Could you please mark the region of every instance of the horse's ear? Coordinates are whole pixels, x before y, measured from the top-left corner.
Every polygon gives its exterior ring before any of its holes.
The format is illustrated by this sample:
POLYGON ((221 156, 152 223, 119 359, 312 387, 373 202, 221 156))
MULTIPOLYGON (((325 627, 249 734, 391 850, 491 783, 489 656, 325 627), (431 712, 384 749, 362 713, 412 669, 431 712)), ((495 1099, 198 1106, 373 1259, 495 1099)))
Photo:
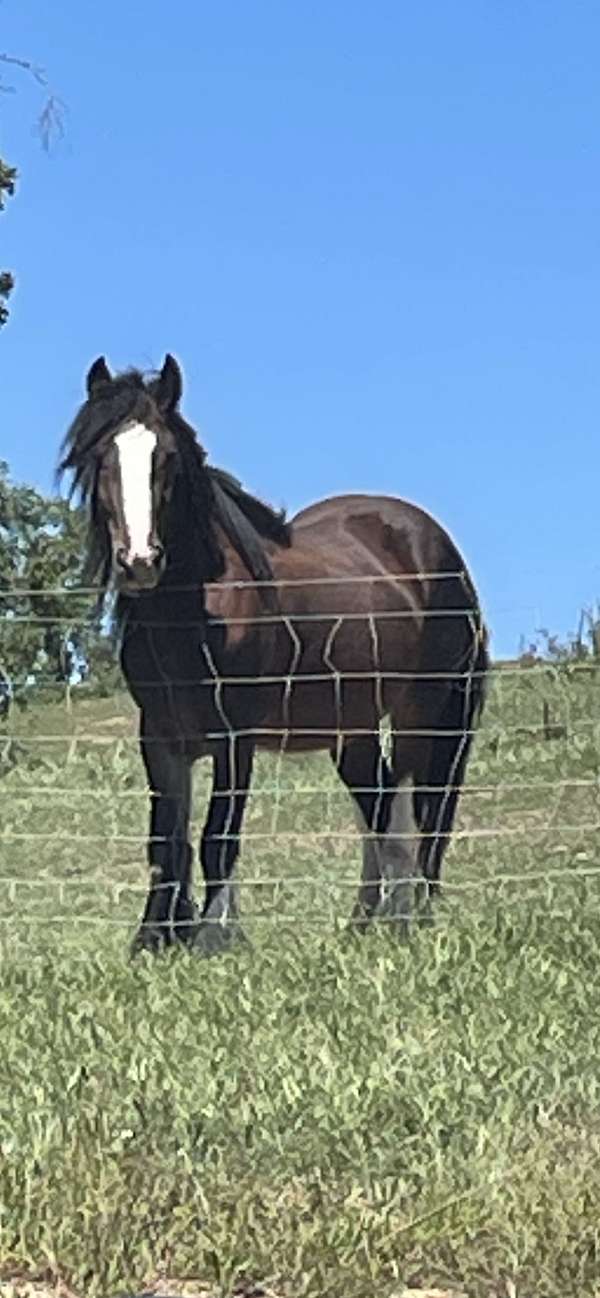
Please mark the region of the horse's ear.
POLYGON ((86 387, 89 398, 93 397, 96 393, 100 385, 105 384, 111 381, 111 375, 104 356, 100 356, 94 361, 89 370, 86 377, 86 387))
POLYGON ((183 382, 181 370, 177 362, 171 354, 167 353, 163 366, 155 386, 155 399, 159 408, 163 411, 171 411, 177 406, 181 398, 183 382))

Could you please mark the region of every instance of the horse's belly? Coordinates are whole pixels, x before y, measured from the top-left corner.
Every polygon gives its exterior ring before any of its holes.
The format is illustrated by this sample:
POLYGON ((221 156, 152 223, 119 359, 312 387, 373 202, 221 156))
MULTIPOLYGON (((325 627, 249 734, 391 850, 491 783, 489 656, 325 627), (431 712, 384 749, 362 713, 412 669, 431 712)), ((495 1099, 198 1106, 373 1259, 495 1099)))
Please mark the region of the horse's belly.
POLYGON ((374 680, 351 682, 333 675, 323 680, 314 682, 291 679, 274 706, 267 711, 258 730, 257 739, 259 747, 272 751, 303 752, 335 747, 340 735, 351 736, 377 732, 381 712, 374 680))

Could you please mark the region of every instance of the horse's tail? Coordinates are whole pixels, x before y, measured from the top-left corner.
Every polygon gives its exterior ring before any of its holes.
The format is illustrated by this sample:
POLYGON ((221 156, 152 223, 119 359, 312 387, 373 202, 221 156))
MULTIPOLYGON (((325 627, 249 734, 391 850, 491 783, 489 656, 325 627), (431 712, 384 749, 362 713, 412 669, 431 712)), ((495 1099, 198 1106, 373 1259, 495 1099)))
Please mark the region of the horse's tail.
POLYGON ((468 620, 473 633, 460 678, 452 680, 445 692, 443 704, 436 720, 436 734, 431 743, 426 769, 419 772, 419 786, 415 791, 415 813, 423 837, 419 851, 419 865, 433 892, 438 890, 441 866, 452 828, 474 735, 481 718, 486 701, 488 674, 490 664, 487 631, 476 609, 468 620))

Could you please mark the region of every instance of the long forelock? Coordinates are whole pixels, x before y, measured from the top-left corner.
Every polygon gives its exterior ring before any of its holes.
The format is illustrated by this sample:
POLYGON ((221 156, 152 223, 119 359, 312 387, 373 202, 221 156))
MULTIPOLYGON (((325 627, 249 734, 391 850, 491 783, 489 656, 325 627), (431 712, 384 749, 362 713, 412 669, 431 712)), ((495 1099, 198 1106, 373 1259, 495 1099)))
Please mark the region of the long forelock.
POLYGON ((88 501, 93 491, 99 451, 103 443, 108 441, 126 421, 135 419, 142 423, 149 406, 150 398, 141 371, 131 370, 106 383, 99 385, 99 390, 82 405, 65 436, 58 471, 59 479, 66 473, 71 473, 70 495, 78 494, 83 502, 88 501))
MULTIPOLYGON (((132 369, 99 386, 97 391, 81 406, 64 439, 57 474, 59 482, 67 473, 71 477, 69 496, 78 498, 80 503, 87 506, 89 513, 86 560, 84 570, 85 580, 99 585, 101 591, 106 591, 110 582, 111 559, 109 534, 104 520, 100 517, 97 498, 97 471, 103 443, 107 443, 123 423, 134 418, 142 418, 147 411, 149 398, 143 375, 140 371, 132 369)), ((99 594, 98 609, 103 604, 103 595, 99 594)))

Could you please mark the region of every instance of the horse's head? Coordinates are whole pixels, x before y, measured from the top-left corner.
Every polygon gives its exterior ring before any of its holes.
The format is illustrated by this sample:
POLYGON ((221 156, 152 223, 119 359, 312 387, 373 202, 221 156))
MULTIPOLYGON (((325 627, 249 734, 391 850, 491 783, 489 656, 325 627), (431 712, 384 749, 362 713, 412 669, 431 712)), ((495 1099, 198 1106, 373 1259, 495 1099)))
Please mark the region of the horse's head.
POLYGON ((146 381, 137 370, 113 377, 103 356, 95 360, 86 376, 87 398, 67 436, 67 452, 61 467, 73 471, 75 483, 90 504, 92 529, 96 531, 96 551, 101 551, 105 577, 112 575, 119 590, 130 595, 154 589, 165 568, 166 518, 175 476, 177 441, 170 423, 181 395, 182 379, 178 363, 168 354, 158 376, 146 381))
POLYGON ((110 537, 113 571, 119 588, 129 593, 151 589, 157 584, 165 565, 164 518, 172 487, 175 440, 166 420, 181 397, 181 373, 175 360, 169 354, 157 379, 147 384, 140 383, 131 408, 120 419, 119 396, 124 380, 112 378, 103 357, 94 362, 87 375, 88 403, 109 406, 112 392, 115 398, 115 422, 96 447, 96 508, 102 515, 110 537))
MULTIPOLYGON (((73 488, 88 506, 90 522, 88 572, 105 590, 112 580, 123 595, 135 595, 154 590, 164 573, 170 588, 197 589, 204 583, 218 580, 225 570, 224 538, 231 544, 254 581, 270 583, 273 574, 263 541, 285 547, 292 541, 285 517, 246 492, 235 478, 206 464, 206 453, 178 409, 182 388, 182 374, 174 358, 168 354, 159 374, 146 378, 136 369, 112 376, 103 356, 95 360, 86 377, 87 397, 66 435, 59 472, 71 472, 73 488)), ((268 604, 270 591, 263 596, 268 604)))

